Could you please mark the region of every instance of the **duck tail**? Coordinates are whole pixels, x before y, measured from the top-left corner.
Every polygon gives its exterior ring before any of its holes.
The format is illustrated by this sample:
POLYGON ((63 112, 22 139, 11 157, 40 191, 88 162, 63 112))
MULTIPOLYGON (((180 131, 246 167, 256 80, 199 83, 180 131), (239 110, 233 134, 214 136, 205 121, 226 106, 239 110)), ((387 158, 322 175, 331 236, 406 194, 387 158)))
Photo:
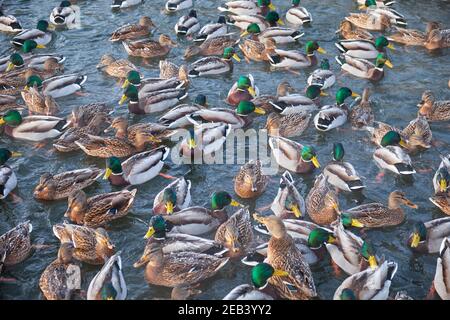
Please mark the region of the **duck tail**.
POLYGON ((342 55, 338 55, 340 56, 336 56, 335 59, 340 66, 343 66, 341 65, 345 64, 345 57, 342 55))
POLYGON ((335 45, 338 49, 340 51, 343 53, 346 52, 346 49, 342 46, 340 42, 336 42, 335 45))
POLYGON ((81 75, 77 77, 76 82, 77 84, 81 86, 86 82, 87 78, 87 76, 85 75, 81 75))
POLYGON ((295 32, 291 34, 291 37, 295 40, 296 40, 302 37, 302 35, 303 37, 305 33, 299 32, 300 31, 295 31, 295 32))
POLYGON ((255 266, 260 263, 264 262, 264 261, 266 257, 258 252, 255 251, 255 252, 248 253, 245 257, 241 259, 241 262, 246 265, 251 266, 255 266))
POLYGON ((387 268, 388 268, 387 276, 387 280, 393 281, 392 280, 396 273, 398 268, 398 264, 395 262, 388 262, 387 268))
POLYGON ((188 75, 191 77, 198 77, 199 75, 199 71, 198 71, 194 69, 193 69, 189 71, 188 75))
POLYGON ((355 180, 347 182, 347 184, 350 190, 357 190, 365 188, 365 187, 361 181, 362 180, 355 180))
POLYGON ((416 173, 416 172, 411 165, 403 163, 396 163, 398 164, 394 164, 394 165, 399 173, 404 175, 408 175, 416 173))

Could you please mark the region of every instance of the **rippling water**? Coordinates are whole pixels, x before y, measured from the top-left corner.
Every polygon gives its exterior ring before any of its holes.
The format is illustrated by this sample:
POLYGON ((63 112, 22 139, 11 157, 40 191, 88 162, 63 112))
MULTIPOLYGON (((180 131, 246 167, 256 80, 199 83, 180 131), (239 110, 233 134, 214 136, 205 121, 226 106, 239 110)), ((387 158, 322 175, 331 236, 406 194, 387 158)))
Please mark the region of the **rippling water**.
MULTIPOLYGON (((417 300, 425 297, 434 276, 436 255, 413 255, 404 243, 416 220, 426 221, 445 216, 427 200, 432 193, 432 177, 440 162, 439 155, 450 152, 449 143, 448 123, 433 123, 433 137, 440 142, 437 147, 412 157, 416 169, 433 169, 429 172, 416 174, 413 181, 407 182, 387 173, 380 184, 373 181, 378 170, 371 156, 376 147, 369 143, 365 132, 352 131, 348 124, 337 131, 319 133, 311 126, 297 141, 316 146, 322 165, 329 161, 333 142, 341 141, 346 149, 346 157, 365 179, 365 203, 376 201, 386 203, 388 194, 395 189, 402 189, 410 199, 419 205, 419 210, 406 209, 407 219, 403 225, 393 228, 367 232, 366 236, 372 241, 379 254, 399 263, 399 269, 391 287, 391 292, 405 290, 417 300)), ((27 218, 34 226, 32 242, 53 245, 48 249, 37 251, 23 263, 7 270, 4 275, 18 279, 15 284, 0 284, 0 299, 42 299, 38 283, 42 270, 57 257, 58 240, 52 234, 52 225, 62 222, 67 201, 43 202, 32 200, 32 190, 44 172, 55 173, 93 165, 104 167, 104 160, 88 157, 81 153, 62 154, 52 151, 50 144, 38 151, 32 149, 32 144, 13 140, 1 136, 1 145, 23 153, 24 157, 11 161, 19 180, 16 192, 25 201, 15 205, 8 201, 0 202, 0 235, 27 218)), ((95 67, 102 54, 109 53, 118 58, 127 58, 122 45, 109 43, 108 38, 113 29, 126 23, 137 21, 142 14, 149 15, 159 27, 157 31, 167 33, 174 37, 173 27, 181 13, 166 15, 161 12, 165 2, 161 0, 149 1, 138 7, 113 13, 110 8, 111 1, 78 1, 82 14, 82 29, 59 31, 46 51, 66 54, 65 73, 80 72, 89 76, 84 88, 88 95, 84 97, 74 96, 58 99, 62 115, 67 115, 73 107, 91 102, 104 101, 116 106, 121 94, 121 89, 114 80, 97 71, 95 67)), ((423 90, 432 89, 438 98, 449 98, 449 90, 447 85, 450 75, 448 50, 431 54, 421 48, 395 46, 397 50, 390 55, 395 69, 389 70, 381 82, 374 84, 340 75, 328 98, 321 101, 325 104, 332 103, 334 94, 339 86, 347 86, 360 94, 366 85, 371 88, 376 119, 402 128, 416 116, 418 103, 423 90)), ((154 195, 168 183, 161 176, 139 187, 137 199, 128 216, 113 223, 107 228, 113 242, 122 253, 125 280, 128 286, 128 299, 170 298, 170 289, 150 286, 145 283, 143 269, 135 270, 132 265, 139 257, 144 247, 145 222, 150 218, 154 195)), ((274 93, 279 82, 286 79, 298 90, 303 90, 309 70, 299 76, 283 72, 271 73, 265 63, 235 64, 234 73, 229 76, 194 80, 189 90, 190 98, 199 93, 205 94, 211 106, 222 107, 228 90, 239 75, 251 72, 262 94, 274 93)), ((316 40, 326 49, 334 72, 339 70, 333 58, 337 51, 334 46, 336 30, 341 20, 350 12, 357 12, 356 0, 321 1, 305 0, 301 2, 313 15, 313 25, 304 29, 303 43, 307 40, 316 40)), ((211 190, 223 189, 233 192, 233 178, 241 165, 205 166, 197 167, 186 176, 192 181, 192 196, 194 205, 207 205, 211 190)), ((442 0, 426 1, 398 0, 395 9, 404 14, 410 28, 424 29, 424 22, 436 20, 448 25, 450 2, 442 0)), ((203 292, 197 299, 220 299, 237 285, 250 282, 249 267, 233 261, 214 277, 200 285, 203 292)), ((5 11, 16 16, 25 27, 34 27, 38 19, 48 19, 51 9, 61 1, 11 1, 5 0, 5 11)), ((322 298, 332 298, 334 291, 345 278, 345 274, 335 277, 328 258, 312 268, 318 292, 322 298)), ((218 19, 216 7, 224 1, 196 0, 195 4, 201 24, 218 19)), ((242 201, 254 209, 269 204, 276 195, 279 176, 272 181, 265 193, 255 201, 242 201)), ((314 174, 294 176, 300 191, 305 197, 314 182, 314 174)), ((146 76, 159 75, 158 60, 145 65, 140 59, 132 59, 146 76)), ((187 44, 186 39, 178 39, 180 45, 169 53, 168 59, 178 64, 183 64, 182 55, 187 44)), ((109 192, 117 189, 101 180, 86 190, 88 195, 109 192)), ((82 271, 83 281, 82 285, 84 290, 100 267, 83 265, 82 271)), ((189 167, 175 165, 169 162, 169 174, 179 176, 189 171, 189 167)), ((350 196, 341 193, 340 198, 342 209, 356 205, 350 196)), ((155 120, 158 115, 137 116, 129 115, 131 122, 155 120)), ((274 4, 284 14, 290 5, 288 0, 274 0, 274 4)), ((1 52, 7 52, 9 45, 7 36, 2 34, 0 38, 3 44, 1 52)), ((264 125, 265 119, 259 118, 254 123, 255 127, 264 125)), ((115 111, 120 115, 128 113, 125 107, 115 111)))

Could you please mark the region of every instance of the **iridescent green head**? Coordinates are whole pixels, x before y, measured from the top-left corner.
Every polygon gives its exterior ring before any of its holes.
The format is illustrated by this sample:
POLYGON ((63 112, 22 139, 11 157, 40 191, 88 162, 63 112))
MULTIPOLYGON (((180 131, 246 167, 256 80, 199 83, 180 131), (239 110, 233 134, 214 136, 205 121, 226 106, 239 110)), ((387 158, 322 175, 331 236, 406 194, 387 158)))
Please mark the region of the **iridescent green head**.
POLYGON ((391 146, 396 146, 400 145, 401 146, 405 146, 406 144, 398 132, 391 130, 386 133, 381 140, 380 145, 384 147, 391 146))
MULTIPOLYGON (((32 40, 25 40, 23 44, 21 49, 23 53, 28 53, 32 52, 32 50, 36 49, 38 46, 38 45, 36 41, 32 40)), ((39 47, 43 47, 41 46, 39 46, 39 47)))
POLYGON ((383 36, 381 36, 375 39, 375 46, 378 51, 382 51, 383 49, 389 45, 389 42, 387 38, 383 36))
POLYGON ((446 192, 447 190, 450 186, 450 174, 448 170, 444 165, 443 167, 439 169, 437 175, 437 179, 439 187, 439 191, 442 192, 446 192))
POLYGON ((136 70, 132 70, 128 72, 126 80, 128 81, 128 83, 133 85, 138 86, 141 84, 141 78, 139 72, 135 71, 136 70))
POLYGON ((320 47, 317 41, 308 41, 305 45, 305 50, 307 55, 313 55, 315 51, 318 51, 320 53, 326 53, 326 51, 320 47))
POLYGON ((39 88, 42 86, 42 79, 37 75, 32 75, 28 77, 26 81, 26 86, 29 87, 33 87, 35 86, 39 88))
POLYGON ((259 25, 255 23, 252 23, 248 25, 247 30, 246 28, 247 33, 252 34, 259 34, 261 31, 259 25))
POLYGON ((333 243, 335 240, 333 233, 323 228, 317 228, 313 230, 309 233, 308 240, 308 246, 311 248, 319 248, 324 244, 329 243, 333 243))
POLYGON ((251 101, 247 101, 241 100, 243 101, 240 101, 235 111, 239 116, 246 116, 254 112, 256 107, 255 106, 251 101))
POLYGON ((123 95, 131 101, 136 102, 139 100, 138 95, 138 91, 137 87, 133 85, 129 85, 125 90, 123 95))
POLYGON ((292 5, 295 6, 299 6, 300 4, 300 0, 292 0, 292 5))
POLYGON ((237 87, 240 89, 247 90, 251 85, 251 81, 249 77, 247 76, 240 76, 237 82, 237 87))
POLYGON ((343 289, 340 295, 340 299, 343 300, 357 300, 357 299, 353 290, 348 288, 344 288, 346 289, 343 289))
POLYGON ((329 60, 325 58, 321 60, 321 64, 320 66, 322 70, 330 70, 330 67, 329 60))
POLYGON ((111 170, 113 174, 122 174, 123 172, 123 171, 120 159, 116 157, 111 157, 107 159, 107 168, 111 170))
POLYGON ((20 113, 16 110, 8 110, 0 119, 0 125, 6 124, 10 126, 17 126, 21 124, 22 122, 22 117, 20 113))
POLYGON ((223 58, 226 60, 231 60, 229 59, 234 58, 239 61, 239 59, 236 53, 234 48, 230 47, 226 47, 228 48, 225 48, 223 54, 223 58))
POLYGON ((414 226, 414 230, 413 232, 419 236, 419 242, 427 239, 427 229, 425 225, 422 221, 418 221, 420 222, 416 222, 414 226))
POLYGON ((265 17, 265 20, 270 23, 268 24, 274 25, 272 24, 280 23, 280 18, 279 14, 275 11, 269 11, 265 17))
POLYGON ((376 59, 376 60, 375 64, 377 68, 383 68, 384 65, 388 66, 389 68, 393 68, 393 66, 389 59, 387 57, 384 53, 379 53, 376 59))
POLYGON ((24 65, 24 61, 21 55, 17 53, 13 53, 10 57, 9 62, 16 67, 20 67, 24 65))
POLYGON ((236 206, 240 204, 236 202, 236 201, 232 199, 231 195, 228 192, 224 191, 218 191, 220 192, 215 192, 212 194, 211 201, 211 206, 213 210, 221 210, 225 208, 225 207, 229 205, 236 206))
POLYGON ((207 100, 206 96, 202 94, 198 94, 195 99, 194 102, 196 104, 202 106, 206 106, 207 104, 207 100))
POLYGON ((344 148, 342 144, 343 143, 334 143, 333 146, 333 151, 332 156, 333 154, 333 159, 336 161, 342 161, 345 154, 344 148))
POLYGON ((342 213, 341 216, 341 221, 344 227, 356 227, 361 228, 365 226, 358 220, 352 217, 350 214, 346 213, 342 213))
POLYGON ((12 156, 12 152, 5 148, 0 148, 0 165, 2 165, 6 163, 11 157, 12 156))
POLYGON ((322 91, 321 92, 321 87, 317 85, 311 85, 306 88, 306 96, 311 99, 313 100, 317 98, 321 95, 322 91))
POLYGON ((378 265, 377 260, 375 255, 375 251, 371 243, 365 240, 361 248, 361 254, 364 259, 369 262, 370 267, 373 269, 375 269, 378 265))
POLYGON ((49 25, 49 23, 45 20, 39 20, 37 24, 37 27, 36 28, 41 31, 46 32, 47 32, 49 25))
POLYGON ((153 228, 154 232, 152 235, 154 234, 156 238, 164 238, 167 230, 167 224, 163 216, 159 215, 154 215, 150 220, 149 224, 150 228, 153 228))
POLYGON ((274 275, 275 271, 275 269, 270 265, 266 263, 259 263, 259 264, 253 267, 251 273, 251 277, 253 285, 257 288, 262 288, 266 286, 269 279, 270 278, 274 275))
POLYGON ((102 287, 101 292, 101 296, 102 300, 116 300, 118 293, 111 282, 108 282, 102 287))
POLYGON ((376 1, 377 0, 366 0, 365 2, 365 6, 368 7, 368 8, 373 6, 377 6, 376 1))
POLYGON ((70 1, 64 0, 66 1, 62 1, 60 5, 60 7, 70 7, 72 5, 70 1))
POLYGON ((301 156, 302 160, 307 161, 307 162, 312 161, 313 158, 316 157, 316 153, 312 146, 303 146, 302 150, 301 151, 301 156))
POLYGON ((344 103, 347 98, 353 96, 358 96, 352 92, 352 90, 346 87, 343 87, 339 89, 336 94, 336 101, 338 105, 340 105, 344 103))
POLYGON ((269 7, 267 6, 271 5, 271 0, 257 0, 257 6, 261 8, 262 7, 269 7))
POLYGON ((169 211, 166 213, 173 213, 173 208, 175 205, 177 201, 177 196, 175 191, 171 188, 166 188, 163 193, 163 201, 166 206, 167 211, 169 211), (169 208, 167 208, 168 205, 169 208))

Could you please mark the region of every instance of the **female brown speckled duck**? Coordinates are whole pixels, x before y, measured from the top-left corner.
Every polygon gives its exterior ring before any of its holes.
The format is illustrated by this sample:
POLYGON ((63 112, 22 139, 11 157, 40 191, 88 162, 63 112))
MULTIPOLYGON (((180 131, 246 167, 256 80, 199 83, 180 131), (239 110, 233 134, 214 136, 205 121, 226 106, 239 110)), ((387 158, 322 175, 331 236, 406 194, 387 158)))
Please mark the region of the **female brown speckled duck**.
POLYGON ((0 236, 0 274, 1 274, 3 266, 12 266, 20 263, 29 257, 31 253, 32 247, 30 236, 33 229, 32 225, 30 221, 26 221, 17 225, 17 226, 0 236))
POLYGON ((450 120, 450 100, 437 101, 434 95, 429 89, 422 94, 422 100, 418 105, 420 114, 426 117, 428 121, 446 121, 450 120))
POLYGON ((247 249, 253 240, 253 231, 250 214, 248 208, 241 208, 235 213, 226 221, 218 227, 215 236, 215 241, 221 244, 230 250, 229 252, 231 256, 239 256, 245 254, 247 249))
POLYGON ((234 187, 236 193, 239 197, 247 199, 250 198, 255 198, 261 195, 265 190, 269 181, 269 177, 263 174, 261 170, 261 164, 260 160, 251 160, 239 169, 238 173, 235 178, 234 187))
POLYGON ((328 225, 337 219, 339 214, 340 215, 338 198, 336 193, 331 187, 327 180, 327 177, 321 174, 316 177, 314 185, 311 189, 306 199, 306 206, 308 214, 313 222, 320 225, 328 225))

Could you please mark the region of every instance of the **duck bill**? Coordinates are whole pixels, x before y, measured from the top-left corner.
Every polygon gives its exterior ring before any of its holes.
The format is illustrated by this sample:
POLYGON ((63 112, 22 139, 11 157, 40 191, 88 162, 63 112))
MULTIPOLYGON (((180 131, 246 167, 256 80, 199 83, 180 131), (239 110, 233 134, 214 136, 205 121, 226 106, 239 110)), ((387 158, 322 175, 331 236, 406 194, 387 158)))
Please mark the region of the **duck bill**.
POLYGON ((410 244, 411 248, 417 248, 420 242, 420 237, 418 233, 414 233, 412 237, 411 246, 410 244))
POLYGON ((280 25, 285 25, 285 23, 280 19, 276 21, 278 22, 277 23, 280 25))
POLYGON ((351 226, 361 228, 365 227, 364 226, 364 224, 363 224, 359 221, 356 219, 352 219, 351 222, 351 226))
POLYGON ((249 33, 248 31, 245 31, 241 33, 240 36, 241 37, 247 36, 249 33))
POLYGON ((323 97, 330 96, 328 94, 322 91, 320 92, 320 96, 325 96, 323 97))
POLYGON ((407 199, 404 199, 405 202, 404 202, 406 206, 407 206, 414 209, 418 209, 418 205, 417 205, 411 201, 407 199))
POLYGON ((240 206, 241 206, 241 204, 235 200, 233 199, 230 204, 230 205, 235 207, 240 206))
POLYGON ((291 209, 293 212, 296 218, 300 218, 302 215, 300 210, 298 206, 299 205, 294 204, 296 205, 292 205, 291 209))
POLYGON ((364 5, 360 5, 358 8, 359 10, 363 10, 368 8, 364 5))
POLYGON ((395 51, 396 50, 393 44, 390 44, 386 47, 393 51, 395 51))
POLYGON ((318 53, 325 54, 327 53, 326 50, 322 49, 324 48, 319 47, 317 50, 318 53))
POLYGON ((103 177, 104 180, 107 180, 110 176, 112 174, 112 170, 109 168, 108 167, 105 171, 105 173, 103 177))
POLYGON ((256 213, 253 214, 253 219, 258 222, 264 224, 265 224, 265 220, 264 217, 261 216, 256 213))
POLYGON ((268 6, 268 7, 271 11, 275 11, 276 9, 276 8, 271 2, 268 6))
POLYGON ((354 98, 360 97, 360 95, 354 92, 353 91, 351 96, 354 98))
POLYGON ((144 237, 144 239, 148 239, 153 236, 154 232, 155 234, 155 229, 153 227, 149 227, 148 231, 147 232, 144 237))
POLYGON ((311 160, 315 168, 320 168, 320 164, 316 156, 313 156, 311 160))
POLYGON ((24 91, 28 91, 29 90, 29 86, 27 84, 24 88, 24 91))
POLYGON ((439 183, 440 191, 441 192, 445 192, 447 189, 447 185, 448 187, 447 181, 444 179, 440 179, 439 183))
POLYGON ((238 62, 242 61, 241 60, 237 54, 233 54, 232 58, 238 62))
POLYGON ((332 244, 336 242, 336 238, 334 236, 330 235, 328 238, 327 243, 332 244))
POLYGON ((378 265, 376 260, 375 256, 371 255, 369 258, 369 265, 372 269, 376 269, 378 265))
POLYGON ((254 88, 250 86, 248 89, 248 91, 251 95, 253 97, 257 96, 256 95, 255 89, 254 88))
POLYGON ((165 206, 166 210, 167 215, 168 214, 172 214, 174 210, 174 206, 173 202, 169 201, 168 201, 165 206))
POLYGON ((47 47, 45 45, 39 44, 35 47, 37 48, 40 49, 44 49, 47 47))
POLYGON ((386 66, 392 69, 394 67, 392 63, 391 64, 390 60, 386 60, 385 63, 386 66))
POLYGON ((13 151, 11 154, 12 157, 21 157, 22 155, 22 153, 13 151))
POLYGON ((402 139, 401 139, 399 143, 399 145, 405 148, 409 147, 408 146, 406 142, 402 139))
POLYGON ((56 30, 56 28, 53 24, 49 24, 47 28, 48 30, 52 31, 56 30))
POLYGON ((138 268, 142 266, 148 262, 148 260, 146 256, 145 255, 143 256, 137 261, 133 264, 134 269, 135 268, 138 268))
POLYGON ((121 88, 123 89, 128 87, 130 83, 127 78, 126 80, 125 78, 125 80, 121 88))
POLYGON ((121 105, 127 100, 127 96, 126 95, 122 95, 122 96, 119 102, 119 105, 121 105))
POLYGON ((159 139, 152 135, 148 137, 148 141, 154 143, 160 143, 163 141, 159 139))
POLYGON ((256 114, 263 115, 266 113, 264 109, 257 107, 256 107, 254 111, 256 114))
POLYGON ((3 125, 7 122, 2 118, 4 117, 0 118, 0 125, 3 125))
POLYGON ((8 64, 5 72, 8 72, 14 69, 15 67, 15 65, 13 63, 9 62, 8 64))
POLYGON ((275 269, 273 275, 274 276, 281 276, 279 277, 287 276, 290 274, 286 271, 278 269, 275 269))

